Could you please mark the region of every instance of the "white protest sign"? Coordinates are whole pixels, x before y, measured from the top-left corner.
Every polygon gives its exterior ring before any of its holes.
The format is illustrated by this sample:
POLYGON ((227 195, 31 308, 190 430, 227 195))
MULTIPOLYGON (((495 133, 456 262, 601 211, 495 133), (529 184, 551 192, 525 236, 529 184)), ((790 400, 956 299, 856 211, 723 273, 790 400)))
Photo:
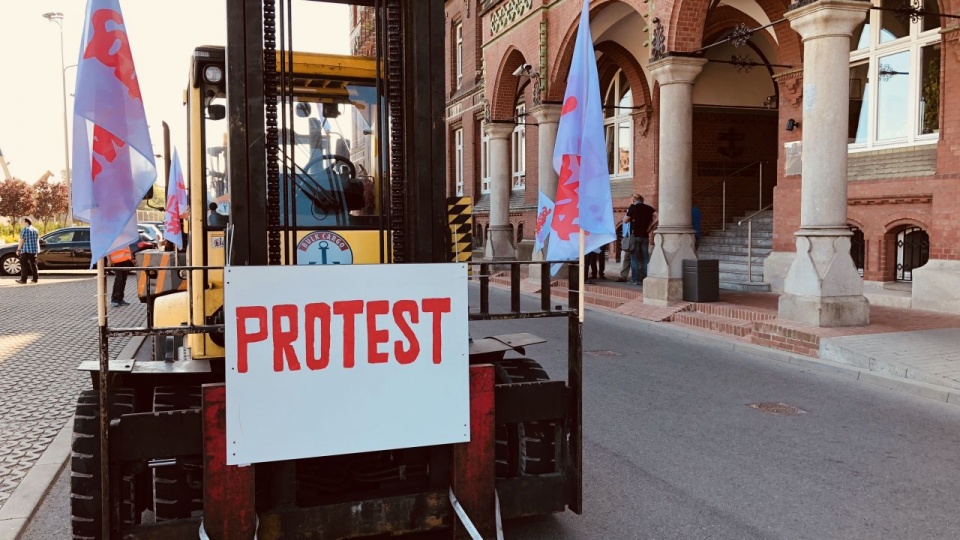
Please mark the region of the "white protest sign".
POLYGON ((233 465, 453 443, 469 442, 469 397, 467 271, 465 263, 391 265, 228 267, 225 272, 227 463, 233 465))

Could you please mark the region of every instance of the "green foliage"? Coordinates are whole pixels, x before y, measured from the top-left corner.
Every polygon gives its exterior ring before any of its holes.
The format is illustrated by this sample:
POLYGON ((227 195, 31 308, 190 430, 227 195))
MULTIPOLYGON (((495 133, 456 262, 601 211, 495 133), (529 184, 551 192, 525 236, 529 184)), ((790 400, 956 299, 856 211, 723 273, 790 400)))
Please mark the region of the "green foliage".
POLYGON ((19 225, 20 218, 31 215, 35 209, 35 200, 34 193, 30 185, 23 180, 15 178, 0 181, 0 216, 6 217, 10 220, 12 224, 19 225))
POLYGON ((68 201, 66 184, 62 182, 50 182, 48 177, 43 177, 34 184, 34 192, 36 204, 33 215, 46 226, 46 223, 58 216, 66 214, 68 201))

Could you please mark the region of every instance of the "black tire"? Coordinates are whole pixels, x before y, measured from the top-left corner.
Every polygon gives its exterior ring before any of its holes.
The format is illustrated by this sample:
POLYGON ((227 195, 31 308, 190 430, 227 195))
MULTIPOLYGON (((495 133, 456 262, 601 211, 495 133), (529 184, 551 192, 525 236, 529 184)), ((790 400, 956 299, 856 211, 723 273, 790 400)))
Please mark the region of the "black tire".
MULTIPOLYGON (((154 468, 154 514, 157 522, 187 518, 201 512, 203 507, 203 479, 202 456, 180 456, 175 465, 154 468)), ((153 411, 158 412, 181 410, 194 410, 202 408, 202 396, 200 387, 157 387, 154 392, 153 411)))
MULTIPOLYGON (((559 427, 557 422, 540 421, 517 424, 496 424, 496 476, 501 478, 519 476, 534 476, 556 472, 556 434, 559 427)), ((505 359, 496 364, 496 383, 503 384, 532 382, 549 380, 549 376, 538 362, 529 358, 505 359)))
POLYGON ((15 276, 20 274, 20 266, 19 257, 12 253, 10 253, 0 258, 0 274, 7 276, 15 276))
MULTIPOLYGON (((84 390, 77 400, 72 446, 71 469, 71 508, 73 539, 93 540, 102 539, 101 522, 101 501, 99 413, 99 401, 98 392, 93 390, 84 390)), ((121 481, 122 500, 120 504, 120 517, 124 526, 136 524, 136 514, 134 496, 133 475, 127 475, 121 481)), ((117 389, 109 397, 109 415, 111 419, 134 412, 134 395, 131 389, 117 389)))

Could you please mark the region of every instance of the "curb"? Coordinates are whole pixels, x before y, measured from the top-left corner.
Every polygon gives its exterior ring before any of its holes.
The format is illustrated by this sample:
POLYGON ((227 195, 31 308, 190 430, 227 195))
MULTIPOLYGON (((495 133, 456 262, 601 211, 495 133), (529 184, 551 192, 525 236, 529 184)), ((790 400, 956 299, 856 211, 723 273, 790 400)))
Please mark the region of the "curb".
MULTIPOLYGON (((72 443, 73 415, 64 426, 18 485, 11 496, 0 509, 0 540, 16 540, 26 528, 30 520, 45 498, 51 486, 63 469, 71 455, 72 443)), ((121 351, 117 358, 133 358, 144 339, 141 335, 130 339, 127 344, 121 351)))
POLYGON ((763 359, 777 361, 820 372, 851 379, 925 398, 931 399, 960 407, 960 390, 943 386, 858 368, 834 362, 802 356, 732 339, 678 327, 672 327, 663 323, 644 320, 609 311, 588 307, 587 311, 592 311, 639 324, 654 332, 669 336, 707 344, 746 354, 763 359))

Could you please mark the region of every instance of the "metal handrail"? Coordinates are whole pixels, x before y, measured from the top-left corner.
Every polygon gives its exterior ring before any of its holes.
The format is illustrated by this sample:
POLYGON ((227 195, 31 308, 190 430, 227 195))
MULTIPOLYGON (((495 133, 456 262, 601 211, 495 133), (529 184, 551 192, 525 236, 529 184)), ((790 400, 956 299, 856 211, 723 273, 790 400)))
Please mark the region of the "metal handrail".
POLYGON ((752 274, 752 222, 755 217, 761 213, 773 207, 772 203, 742 219, 738 222, 738 226, 742 226, 743 222, 746 221, 748 225, 747 253, 748 275, 748 282, 753 283, 752 274))
POLYGON ((721 230, 725 230, 726 220, 726 183, 730 178, 755 165, 759 164, 759 205, 762 206, 763 190, 763 160, 758 160, 748 164, 733 172, 725 176, 719 180, 693 193, 692 197, 714 187, 722 184, 722 205, 721 230))

